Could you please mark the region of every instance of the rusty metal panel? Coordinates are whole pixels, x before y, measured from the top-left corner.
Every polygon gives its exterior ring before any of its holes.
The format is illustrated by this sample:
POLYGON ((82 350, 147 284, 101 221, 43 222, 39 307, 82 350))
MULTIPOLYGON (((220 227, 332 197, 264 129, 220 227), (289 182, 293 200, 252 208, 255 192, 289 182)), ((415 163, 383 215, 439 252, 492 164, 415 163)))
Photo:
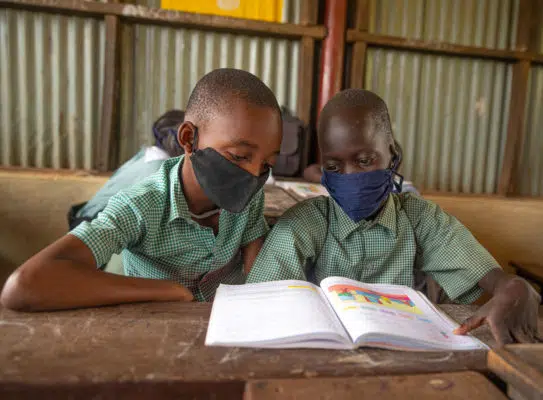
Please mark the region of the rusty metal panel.
POLYGON ((0 13, 0 165, 81 169, 91 169, 93 165, 93 153, 99 129, 104 51, 104 23, 97 19, 2 9, 0 13))
POLYGON ((521 195, 534 196, 543 196, 543 66, 536 66, 531 69, 529 81, 529 90, 525 122, 525 138, 524 147, 517 178, 519 185, 519 190, 521 195))
POLYGON ((133 43, 133 46, 124 46, 122 56, 122 74, 120 148, 120 162, 130 158, 142 145, 153 143, 151 127, 154 120, 162 113, 172 108, 184 109, 191 91, 198 80, 209 71, 222 67, 232 67, 246 70, 260 77, 276 94, 279 104, 295 112, 298 94, 298 84, 299 42, 295 41, 225 33, 144 25, 136 25, 123 30, 123 43, 133 43))
POLYGON ((495 193, 503 156, 510 94, 511 69, 509 65, 497 62, 462 58, 419 54, 394 50, 370 49, 368 53, 365 87, 383 97, 389 108, 395 134, 404 151, 403 173, 406 178, 425 190, 433 190, 472 193, 495 193))
POLYGON ((370 4, 370 32, 430 41, 439 41, 465 45, 476 46, 499 49, 508 49, 513 42, 516 31, 515 23, 519 0, 372 0, 370 4))

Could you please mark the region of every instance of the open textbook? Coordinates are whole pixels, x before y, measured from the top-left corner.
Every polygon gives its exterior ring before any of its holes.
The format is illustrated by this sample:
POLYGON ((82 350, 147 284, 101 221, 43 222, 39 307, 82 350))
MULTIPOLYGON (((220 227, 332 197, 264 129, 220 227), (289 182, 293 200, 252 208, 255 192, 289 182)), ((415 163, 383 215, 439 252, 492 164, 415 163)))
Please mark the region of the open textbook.
POLYGON ((375 284, 366 284, 344 278, 330 277, 322 281, 319 287, 305 281, 281 281, 241 285, 220 285, 216 293, 206 339, 206 345, 269 348, 312 348, 351 349, 364 346, 401 350, 422 351, 487 349, 486 345, 472 336, 459 336, 452 333, 458 325, 431 304, 424 295, 406 286, 375 284))

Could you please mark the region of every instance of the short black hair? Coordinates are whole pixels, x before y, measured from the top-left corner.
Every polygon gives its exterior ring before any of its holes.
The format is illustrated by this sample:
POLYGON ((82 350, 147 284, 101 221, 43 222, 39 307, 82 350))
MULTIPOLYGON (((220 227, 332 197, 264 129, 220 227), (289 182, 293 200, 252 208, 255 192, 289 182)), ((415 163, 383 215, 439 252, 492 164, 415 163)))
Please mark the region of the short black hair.
POLYGON ((246 102, 250 105, 273 108, 280 115, 280 109, 276 98, 271 89, 267 86, 256 76, 246 71, 242 70, 226 68, 213 70, 200 79, 190 95, 186 109, 186 114, 197 123, 201 125, 214 117, 219 112, 224 112, 233 100, 241 100, 246 102))
POLYGON ((347 89, 338 93, 325 105, 320 114, 317 128, 319 141, 322 142, 330 118, 345 109, 354 108, 365 111, 368 113, 378 132, 385 134, 394 144, 393 153, 399 159, 396 161, 401 162, 402 150, 398 143, 394 137, 388 109, 384 100, 376 94, 368 90, 360 89, 347 89))
POLYGON ((170 157, 175 157, 184 154, 184 150, 179 144, 177 140, 177 133, 179 126, 183 123, 185 114, 182 110, 172 109, 161 115, 153 124, 152 129, 155 139, 155 145, 163 149, 168 153, 170 157))

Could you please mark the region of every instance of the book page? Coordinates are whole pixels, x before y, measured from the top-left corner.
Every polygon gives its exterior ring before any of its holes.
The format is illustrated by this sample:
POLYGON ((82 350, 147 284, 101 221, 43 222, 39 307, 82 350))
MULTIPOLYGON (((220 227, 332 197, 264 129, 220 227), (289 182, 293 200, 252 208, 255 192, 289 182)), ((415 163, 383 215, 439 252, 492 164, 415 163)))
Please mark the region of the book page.
POLYGON ((310 283, 302 281, 279 281, 244 285, 221 285, 217 291, 213 305, 206 341, 206 345, 217 345, 247 347, 310 347, 333 348, 352 348, 352 344, 339 320, 324 297, 320 288, 310 283))
POLYGON ((419 347, 419 349, 424 347, 454 349, 463 349, 484 348, 483 344, 469 336, 459 336, 451 333, 457 325, 441 314, 423 295, 412 289, 405 286, 396 285, 366 284, 344 278, 327 278, 320 283, 323 290, 350 336, 353 342, 381 347, 400 348, 402 341, 397 338, 405 339, 405 348, 419 347))
POLYGON ((323 196, 329 196, 328 192, 324 186, 320 184, 306 182, 286 181, 277 181, 276 186, 288 191, 300 199, 306 199, 314 197, 323 196))

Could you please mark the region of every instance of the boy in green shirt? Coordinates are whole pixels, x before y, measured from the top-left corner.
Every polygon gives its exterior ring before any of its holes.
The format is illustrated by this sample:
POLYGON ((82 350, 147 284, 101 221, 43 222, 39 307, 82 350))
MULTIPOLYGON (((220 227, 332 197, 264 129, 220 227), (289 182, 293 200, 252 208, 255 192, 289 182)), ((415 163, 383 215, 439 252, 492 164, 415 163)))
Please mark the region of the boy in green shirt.
POLYGON ((462 303, 470 303, 476 300, 485 290, 494 296, 458 329, 457 333, 464 334, 486 322, 500 345, 515 340, 529 342, 536 339, 539 296, 523 279, 506 275, 494 259, 458 220, 442 211, 437 205, 410 193, 393 193, 403 179, 396 171, 400 156, 395 145, 387 108, 383 100, 373 93, 365 90, 352 89, 338 93, 322 110, 319 121, 318 131, 323 170, 322 182, 330 193, 330 198, 320 197, 306 201, 289 210, 278 222, 268 237, 248 277, 247 282, 290 279, 312 280, 316 283, 329 276, 341 276, 364 282, 398 284, 414 287, 417 274, 428 274, 444 289, 449 298, 462 303))
POLYGON ((219 283, 242 283, 261 246, 268 227, 263 215, 263 186, 279 151, 282 137, 282 124, 279 106, 271 90, 255 76, 245 71, 221 68, 208 74, 198 82, 189 99, 184 120, 177 132, 177 140, 184 150, 185 155, 167 160, 156 174, 112 197, 107 206, 92 222, 84 222, 69 234, 52 244, 27 261, 12 274, 2 292, 1 301, 5 307, 21 310, 45 310, 84 307, 142 301, 211 300, 219 283), (125 276, 106 273, 99 269, 116 253, 122 251, 125 276))

